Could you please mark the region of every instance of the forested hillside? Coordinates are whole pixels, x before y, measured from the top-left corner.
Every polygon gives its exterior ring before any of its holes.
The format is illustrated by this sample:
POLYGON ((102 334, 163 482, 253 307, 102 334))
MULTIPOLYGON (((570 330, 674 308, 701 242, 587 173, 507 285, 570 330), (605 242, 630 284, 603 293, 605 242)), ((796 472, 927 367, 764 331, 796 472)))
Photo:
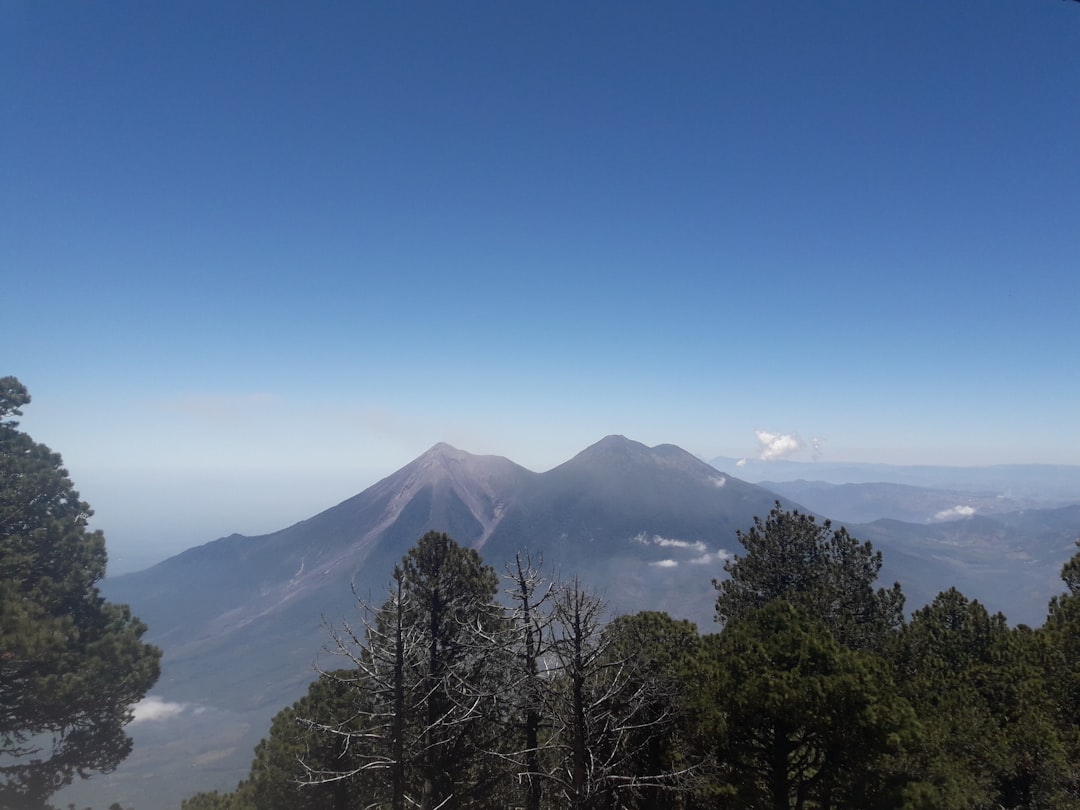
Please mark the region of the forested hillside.
POLYGON ((1053 599, 1044 627, 1010 626, 1007 619, 951 588, 906 619, 900 586, 877 583, 882 554, 840 529, 780 505, 739 535, 746 553, 726 562, 727 578, 714 583, 719 633, 702 634, 692 624, 655 611, 611 618, 602 599, 574 580, 549 581, 541 561, 520 553, 499 571, 443 533, 428 532, 395 567, 382 604, 360 604, 355 620, 328 626, 328 644, 341 655, 338 667, 323 672, 303 698, 275 716, 269 735, 257 748, 249 777, 230 794, 201 793, 184 802, 184 810, 283 810, 297 808, 762 808, 816 810, 848 808, 1075 808, 1080 800, 1080 553, 1062 571, 1067 591, 1053 599))

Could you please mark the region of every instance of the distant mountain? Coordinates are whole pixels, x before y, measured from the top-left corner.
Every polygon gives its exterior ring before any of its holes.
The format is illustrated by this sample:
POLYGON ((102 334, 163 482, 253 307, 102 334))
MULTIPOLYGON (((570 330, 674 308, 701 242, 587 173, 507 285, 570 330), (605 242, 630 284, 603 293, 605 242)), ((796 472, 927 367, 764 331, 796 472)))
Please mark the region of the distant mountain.
POLYGON ((993 611, 1003 611, 1012 624, 1042 625, 1050 596, 1066 590, 1060 576, 1062 564, 1078 551, 1076 544, 1080 539, 1080 504, 1054 509, 1026 510, 991 516, 980 515, 929 525, 919 525, 884 519, 867 525, 847 525, 850 532, 860 539, 871 541, 884 554, 883 578, 902 582, 909 608, 920 607, 948 587, 956 587, 969 597, 978 599, 993 611))
POLYGON ((834 484, 821 481, 798 480, 785 482, 767 481, 761 483, 765 488, 798 502, 819 514, 826 515, 837 521, 863 523, 884 519, 892 519, 915 523, 927 523, 954 520, 976 514, 983 515, 1002 514, 1046 506, 1046 501, 1032 498, 1007 497, 1001 494, 911 486, 905 484, 873 483, 834 484))
MULTIPOLYGON (((136 750, 118 772, 64 794, 63 801, 104 806, 115 800, 141 808, 176 807, 180 798, 200 790, 229 789, 247 772, 253 746, 266 733, 270 716, 297 698, 315 675, 312 664, 329 638, 323 623, 358 619, 354 591, 374 606, 382 603, 394 563, 428 530, 445 531, 501 571, 521 548, 562 576, 578 576, 622 613, 652 608, 696 621, 704 632, 711 629, 714 595, 711 578, 723 575, 723 559, 740 551, 735 533, 769 511, 778 498, 790 509, 803 501, 742 480, 739 466, 721 471, 673 445, 649 446, 611 435, 546 473, 535 473, 499 456, 475 456, 442 443, 356 496, 281 531, 259 537, 229 536, 188 550, 146 570, 109 579, 102 584, 107 599, 128 604, 149 626, 148 639, 164 649, 163 675, 155 692, 168 725, 146 721, 132 726, 136 750)), ((1061 590, 1056 570, 1071 555, 1080 513, 1031 511, 919 526, 888 519, 850 527, 855 537, 872 540, 885 554, 884 585, 899 578, 914 608, 953 583, 1015 620, 1032 622, 1051 594, 1061 590)), ((907 504, 919 514, 932 503, 956 506, 953 492, 935 502, 925 491, 878 490, 878 500, 907 504)), ((829 490, 805 486, 784 491, 805 494, 821 505, 829 490)), ((322 666, 337 665, 323 653, 322 666)))
POLYGON ((754 458, 740 459, 717 457, 710 462, 715 468, 750 482, 759 483, 770 481, 821 481, 835 484, 890 483, 973 492, 1012 498, 1036 500, 1045 505, 1066 505, 1080 502, 1080 466, 1069 465, 1021 464, 978 466, 912 466, 819 461, 804 462, 781 459, 762 460, 754 458))

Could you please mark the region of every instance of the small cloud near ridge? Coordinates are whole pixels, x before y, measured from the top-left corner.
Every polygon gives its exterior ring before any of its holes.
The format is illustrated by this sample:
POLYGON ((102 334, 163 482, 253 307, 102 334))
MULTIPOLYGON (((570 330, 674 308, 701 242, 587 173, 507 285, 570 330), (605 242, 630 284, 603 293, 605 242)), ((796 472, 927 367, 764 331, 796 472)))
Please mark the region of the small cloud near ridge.
MULTIPOLYGON (((732 555, 726 550, 709 551, 708 546, 705 542, 666 538, 659 535, 650 536, 643 531, 634 537, 634 541, 643 545, 690 552, 697 555, 685 561, 692 565, 703 565, 729 559, 732 555)), ((669 558, 659 561, 649 562, 650 566, 670 568, 679 565, 679 560, 669 558)))
POLYGON ((957 506, 937 512, 934 516, 934 520, 943 521, 954 520, 973 516, 976 511, 974 507, 963 505, 957 505, 957 506))

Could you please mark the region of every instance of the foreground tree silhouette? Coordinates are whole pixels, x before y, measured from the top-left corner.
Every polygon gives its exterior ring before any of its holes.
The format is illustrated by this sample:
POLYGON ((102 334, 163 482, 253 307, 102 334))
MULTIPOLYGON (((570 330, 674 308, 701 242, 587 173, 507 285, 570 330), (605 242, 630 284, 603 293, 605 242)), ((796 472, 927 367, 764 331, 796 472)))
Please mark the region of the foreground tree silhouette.
POLYGON ((90 507, 80 500, 58 454, 18 430, 18 423, 9 419, 31 400, 26 389, 14 376, 0 379, 0 747, 0 808, 44 808, 47 798, 78 776, 113 770, 128 754, 132 744, 122 728, 132 718, 131 708, 158 679, 160 651, 140 641, 146 627, 123 606, 105 602, 95 585, 105 575, 106 557, 103 533, 87 529, 90 507))

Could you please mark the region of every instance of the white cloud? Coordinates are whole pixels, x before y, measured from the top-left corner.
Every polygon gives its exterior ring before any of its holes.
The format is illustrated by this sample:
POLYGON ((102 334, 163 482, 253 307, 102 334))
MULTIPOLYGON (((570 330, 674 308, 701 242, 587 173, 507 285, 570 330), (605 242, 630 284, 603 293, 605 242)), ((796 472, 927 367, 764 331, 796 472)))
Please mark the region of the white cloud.
POLYGON ((702 541, 689 541, 665 538, 658 536, 654 536, 653 540, 653 544, 661 547, 668 548, 690 549, 701 552, 705 551, 707 547, 702 541))
POLYGON ((736 466, 739 467, 744 467, 747 463, 747 459, 745 458, 741 458, 736 462, 736 466))
POLYGON ((756 430, 755 434, 761 446, 760 459, 767 461, 787 456, 803 448, 802 442, 793 434, 784 434, 761 430, 756 430))
POLYGON ((712 553, 706 553, 696 558, 689 560, 690 564, 697 565, 705 565, 726 560, 732 557, 730 553, 722 549, 712 553))
POLYGON ((934 520, 943 521, 952 520, 969 517, 975 514, 976 510, 972 506, 958 505, 954 507, 937 512, 934 516, 934 520))
MULTIPOLYGON (((658 535, 650 536, 643 532, 633 537, 634 541, 643 545, 688 552, 697 555, 683 561, 693 565, 705 565, 728 559, 732 556, 728 551, 721 549, 714 551, 710 551, 708 545, 702 541, 692 541, 662 537, 658 535)), ((666 568, 675 567, 680 564, 678 560, 667 558, 662 560, 651 562, 650 566, 666 568)))
POLYGON ((726 477, 722 476, 718 477, 715 477, 711 479, 714 485, 718 488, 722 488, 727 482, 726 477))
POLYGON ((147 696, 133 707, 134 717, 132 723, 148 722, 169 720, 179 715, 187 708, 188 704, 184 703, 167 701, 157 696, 147 696))
POLYGON ((646 532, 641 532, 633 538, 635 542, 645 545, 652 545, 664 548, 668 548, 687 549, 700 552, 704 552, 707 548, 706 544, 701 541, 692 541, 670 538, 665 538, 659 535, 653 535, 650 537, 646 532))

